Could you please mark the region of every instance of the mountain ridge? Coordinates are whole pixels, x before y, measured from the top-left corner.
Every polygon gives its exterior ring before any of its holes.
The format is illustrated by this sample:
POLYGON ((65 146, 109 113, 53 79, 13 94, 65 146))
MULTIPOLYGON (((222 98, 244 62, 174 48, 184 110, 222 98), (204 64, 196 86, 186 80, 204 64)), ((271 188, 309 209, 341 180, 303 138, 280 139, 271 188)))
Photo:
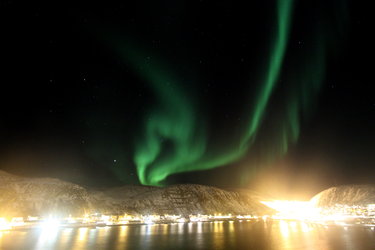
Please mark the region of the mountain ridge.
POLYGON ((247 192, 230 191, 214 187, 195 184, 180 184, 164 187, 140 186, 132 185, 96 190, 54 178, 33 178, 17 176, 0 170, 0 216, 25 216, 29 215, 46 216, 51 214, 58 215, 82 215, 86 213, 121 214, 127 213, 132 214, 208 214, 223 213, 260 215, 269 214, 272 210, 259 202, 258 197, 254 196, 251 191, 247 192))
POLYGON ((369 204, 375 204, 375 184, 369 184, 365 185, 344 185, 332 187, 324 190, 316 195, 310 200, 313 205, 319 207, 331 207, 337 204, 342 205, 351 205, 349 206, 358 205, 362 206, 369 204))

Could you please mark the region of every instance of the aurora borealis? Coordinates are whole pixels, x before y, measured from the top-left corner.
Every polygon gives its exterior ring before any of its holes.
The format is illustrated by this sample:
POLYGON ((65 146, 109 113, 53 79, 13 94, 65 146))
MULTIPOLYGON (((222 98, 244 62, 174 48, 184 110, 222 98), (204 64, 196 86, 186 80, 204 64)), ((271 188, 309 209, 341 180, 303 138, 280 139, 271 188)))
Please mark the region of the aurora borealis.
MULTIPOLYGON (((123 45, 125 49, 124 57, 134 66, 150 85, 157 97, 155 106, 146 114, 143 136, 137 143, 134 158, 140 182, 146 185, 158 185, 170 175, 178 173, 210 169, 218 167, 234 162, 248 152, 256 138, 257 133, 260 128, 272 95, 279 79, 288 42, 293 6, 293 0, 278 1, 276 7, 276 17, 273 21, 276 27, 271 38, 269 53, 265 67, 261 73, 258 90, 249 94, 249 98, 255 100, 251 104, 248 121, 239 138, 234 138, 238 141, 233 147, 223 149, 219 154, 207 148, 207 140, 202 122, 198 118, 198 108, 184 91, 180 88, 178 79, 169 78, 173 73, 169 72, 166 67, 159 69, 161 63, 149 61, 145 63, 145 58, 140 51, 127 45, 123 45), (170 145, 167 149, 166 140, 170 145)), ((301 95, 305 94, 304 101, 309 103, 309 99, 314 97, 314 91, 311 87, 318 89, 321 81, 320 76, 323 66, 322 61, 312 60, 312 64, 317 70, 315 78, 310 81, 303 79, 294 79, 295 83, 294 87, 301 88, 287 97, 285 116, 281 118, 274 144, 270 146, 271 149, 279 148, 278 152, 272 152, 273 157, 286 153, 289 143, 296 141, 299 131, 299 114, 302 108, 301 95)), ((321 58, 322 50, 316 50, 321 58)))
POLYGON ((0 169, 19 175, 56 177, 88 186, 116 186, 128 184, 138 184, 162 186, 180 183, 191 183, 239 188, 276 185, 296 189, 306 183, 316 188, 348 183, 354 179, 358 182, 369 181, 374 161, 371 152, 375 139, 373 112, 374 106, 370 58, 373 43, 369 35, 371 15, 363 11, 360 3, 338 0, 273 0, 248 3, 219 1, 148 1, 126 2, 111 0, 104 3, 90 2, 59 6, 54 4, 30 3, 25 9, 10 1, 1 11, 3 23, 9 23, 3 30, 3 56, 6 67, 0 79, 4 87, 1 100, 2 118, 0 125, 0 169))
MULTIPOLYGON (((202 131, 202 125, 198 124, 196 116, 197 111, 187 96, 179 89, 178 84, 174 79, 169 79, 162 76, 169 73, 154 69, 152 64, 140 72, 147 77, 158 98, 158 103, 160 107, 152 111, 146 122, 143 142, 138 143, 135 155, 138 175, 142 184, 151 185, 157 185, 169 175, 182 172, 210 169, 233 162, 245 154, 255 138, 269 100, 279 75, 287 44, 290 23, 292 4, 291 0, 278 1, 275 37, 272 45, 268 64, 263 81, 260 85, 259 93, 255 97, 255 103, 247 127, 241 137, 237 147, 228 149, 219 155, 215 154, 211 157, 207 157, 206 139, 202 131), (160 157, 163 152, 163 140, 170 140, 173 148, 172 153, 166 157, 160 157)), ((297 126, 298 121, 292 120, 293 126, 297 126)), ((137 55, 128 55, 133 58, 137 55)), ((288 144, 288 140, 283 143, 288 144)))

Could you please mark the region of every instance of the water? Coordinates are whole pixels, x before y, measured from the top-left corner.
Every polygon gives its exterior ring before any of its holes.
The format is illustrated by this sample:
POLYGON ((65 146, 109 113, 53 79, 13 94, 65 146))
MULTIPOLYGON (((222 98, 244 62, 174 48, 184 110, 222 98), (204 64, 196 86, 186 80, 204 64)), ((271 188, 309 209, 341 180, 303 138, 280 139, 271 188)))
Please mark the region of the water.
POLYGON ((375 231, 369 228, 355 227, 326 227, 319 225, 313 225, 301 222, 271 221, 266 222, 260 221, 236 221, 234 222, 207 222, 145 225, 137 225, 89 228, 36 229, 32 230, 0 232, 0 249, 104 249, 258 249, 317 249, 321 250, 328 249, 375 249, 375 231))

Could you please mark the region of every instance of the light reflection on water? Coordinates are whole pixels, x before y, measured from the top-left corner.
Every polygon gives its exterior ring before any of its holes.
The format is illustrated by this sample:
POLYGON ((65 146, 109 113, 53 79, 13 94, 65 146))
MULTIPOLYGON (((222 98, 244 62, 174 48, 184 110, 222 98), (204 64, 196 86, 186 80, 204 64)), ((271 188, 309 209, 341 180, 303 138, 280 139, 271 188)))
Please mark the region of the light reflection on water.
POLYGON ((319 225, 302 222, 288 221, 262 221, 241 221, 182 223, 104 227, 92 228, 64 228, 53 230, 5 231, 0 232, 0 249, 324 249, 375 249, 375 231, 368 228, 356 227, 348 227, 345 231, 344 227, 326 227, 319 225))

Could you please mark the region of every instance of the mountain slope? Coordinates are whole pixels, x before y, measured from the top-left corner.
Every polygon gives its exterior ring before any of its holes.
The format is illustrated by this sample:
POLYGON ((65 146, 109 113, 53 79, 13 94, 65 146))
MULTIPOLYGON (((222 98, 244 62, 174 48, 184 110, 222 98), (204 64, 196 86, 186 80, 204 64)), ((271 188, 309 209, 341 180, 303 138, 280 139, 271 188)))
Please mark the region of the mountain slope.
POLYGON ((332 187, 321 192, 313 197, 311 201, 315 206, 320 207, 326 207, 335 206, 336 204, 345 205, 360 205, 375 204, 375 185, 343 185, 345 186, 332 187))
POLYGON ((88 193, 86 189, 78 185, 51 178, 28 178, 15 176, 0 170, 0 215, 30 215, 35 214, 42 215, 50 213, 59 214, 83 214, 85 210, 90 208, 88 193))
POLYGON ((15 176, 0 170, 0 215, 16 216, 57 214, 66 215, 81 215, 85 213, 124 214, 122 213, 145 214, 210 214, 221 213, 261 215, 269 213, 270 209, 263 205, 249 192, 228 191, 213 187, 192 184, 176 185, 163 188, 144 186, 126 186, 101 190, 91 190, 72 183, 50 178, 30 178, 15 176))

